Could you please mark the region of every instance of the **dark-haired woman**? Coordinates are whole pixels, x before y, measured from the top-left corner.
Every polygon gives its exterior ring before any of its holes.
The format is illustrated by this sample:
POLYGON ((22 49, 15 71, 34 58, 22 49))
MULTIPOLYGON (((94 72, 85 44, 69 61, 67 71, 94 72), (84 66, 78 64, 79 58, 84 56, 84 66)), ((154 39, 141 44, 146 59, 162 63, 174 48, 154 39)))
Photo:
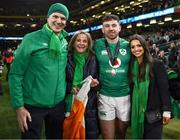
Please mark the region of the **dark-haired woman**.
POLYGON ((168 89, 168 82, 167 77, 166 70, 162 61, 152 58, 148 50, 147 44, 145 40, 142 36, 138 35, 133 35, 130 39, 131 58, 130 63, 129 73, 130 78, 130 82, 132 93, 131 123, 132 139, 161 139, 162 133, 163 124, 168 124, 170 120, 171 112, 170 97, 168 89))

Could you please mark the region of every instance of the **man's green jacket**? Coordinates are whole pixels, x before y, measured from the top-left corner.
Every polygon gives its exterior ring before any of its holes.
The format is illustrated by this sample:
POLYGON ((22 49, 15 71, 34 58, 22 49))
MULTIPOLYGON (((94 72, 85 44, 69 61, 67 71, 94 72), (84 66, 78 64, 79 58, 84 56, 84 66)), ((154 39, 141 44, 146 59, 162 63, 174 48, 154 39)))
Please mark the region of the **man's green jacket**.
POLYGON ((39 30, 26 35, 16 53, 15 58, 10 71, 9 78, 10 93, 12 98, 12 103, 14 108, 18 108, 26 104, 31 105, 37 107, 42 107, 49 108, 53 107, 57 104, 64 99, 66 88, 65 75, 65 71, 67 60, 67 42, 64 37, 61 41, 61 53, 58 59, 54 59, 49 57, 49 48, 50 38, 43 30, 39 30))

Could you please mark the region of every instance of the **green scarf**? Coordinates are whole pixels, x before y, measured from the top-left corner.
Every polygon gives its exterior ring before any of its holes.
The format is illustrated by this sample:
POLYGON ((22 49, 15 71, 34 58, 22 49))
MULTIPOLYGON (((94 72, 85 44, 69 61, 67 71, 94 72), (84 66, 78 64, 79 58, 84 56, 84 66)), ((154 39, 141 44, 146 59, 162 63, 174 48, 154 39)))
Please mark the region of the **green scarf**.
POLYGON ((69 117, 72 109, 72 107, 74 100, 74 95, 72 94, 68 94, 65 98, 65 116, 68 117, 69 117))
POLYGON ((149 67, 150 66, 146 65, 146 69, 145 80, 143 81, 139 81, 138 77, 139 73, 139 68, 138 63, 136 60, 133 65, 132 71, 133 77, 134 86, 132 96, 132 107, 131 124, 132 138, 135 139, 141 139, 143 138, 144 130, 144 116, 147 105, 148 94, 149 82, 149 67))
POLYGON ((64 45, 67 45, 67 43, 65 43, 64 37, 68 36, 67 35, 67 32, 64 30, 63 29, 59 35, 58 35, 54 33, 52 29, 49 28, 48 24, 45 24, 43 27, 43 31, 46 32, 46 33, 50 38, 49 50, 49 54, 50 58, 59 59, 59 57, 61 53, 62 49, 64 45))
POLYGON ((75 68, 73 80, 73 86, 78 87, 82 86, 80 85, 82 84, 80 84, 83 79, 83 70, 85 63, 86 60, 88 55, 87 52, 81 53, 77 53, 75 50, 73 57, 74 62, 75 66, 75 68))

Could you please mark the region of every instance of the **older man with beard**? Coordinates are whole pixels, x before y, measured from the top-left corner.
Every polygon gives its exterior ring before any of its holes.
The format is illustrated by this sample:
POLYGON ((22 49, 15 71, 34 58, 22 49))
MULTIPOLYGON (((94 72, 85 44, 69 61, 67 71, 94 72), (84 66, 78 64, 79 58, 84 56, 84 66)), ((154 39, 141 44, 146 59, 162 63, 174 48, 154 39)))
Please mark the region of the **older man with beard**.
POLYGON ((128 75, 128 65, 130 58, 130 50, 128 41, 119 37, 119 32, 120 34, 121 28, 118 16, 114 15, 106 15, 102 20, 102 31, 104 35, 104 38, 99 39, 95 42, 94 46, 94 50, 99 63, 99 78, 100 86, 98 106, 98 114, 99 116, 102 135, 104 139, 114 139, 116 134, 116 138, 124 139, 128 125, 130 117, 130 103, 128 75))
POLYGON ((56 3, 51 5, 48 11, 47 23, 43 27, 42 29, 28 34, 24 37, 20 46, 17 51, 9 76, 10 94, 11 94, 13 107, 15 108, 17 114, 17 118, 21 132, 21 139, 39 139, 41 135, 41 131, 43 126, 43 122, 45 122, 45 134, 47 139, 62 139, 62 127, 64 119, 64 101, 66 85, 65 78, 65 69, 67 61, 67 42, 65 38, 67 31, 63 30, 66 25, 67 20, 69 16, 68 10, 66 6, 60 3, 56 3))

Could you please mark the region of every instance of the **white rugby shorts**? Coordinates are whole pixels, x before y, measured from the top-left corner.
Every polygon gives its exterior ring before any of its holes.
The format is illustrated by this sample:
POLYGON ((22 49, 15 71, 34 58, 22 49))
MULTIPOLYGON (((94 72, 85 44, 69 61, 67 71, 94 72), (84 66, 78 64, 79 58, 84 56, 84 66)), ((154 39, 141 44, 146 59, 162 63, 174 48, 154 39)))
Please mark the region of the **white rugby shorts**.
POLYGON ((98 96, 98 115, 100 120, 113 120, 117 117, 118 118, 122 121, 129 121, 130 119, 130 95, 119 97, 113 97, 107 96, 100 94, 98 96))

